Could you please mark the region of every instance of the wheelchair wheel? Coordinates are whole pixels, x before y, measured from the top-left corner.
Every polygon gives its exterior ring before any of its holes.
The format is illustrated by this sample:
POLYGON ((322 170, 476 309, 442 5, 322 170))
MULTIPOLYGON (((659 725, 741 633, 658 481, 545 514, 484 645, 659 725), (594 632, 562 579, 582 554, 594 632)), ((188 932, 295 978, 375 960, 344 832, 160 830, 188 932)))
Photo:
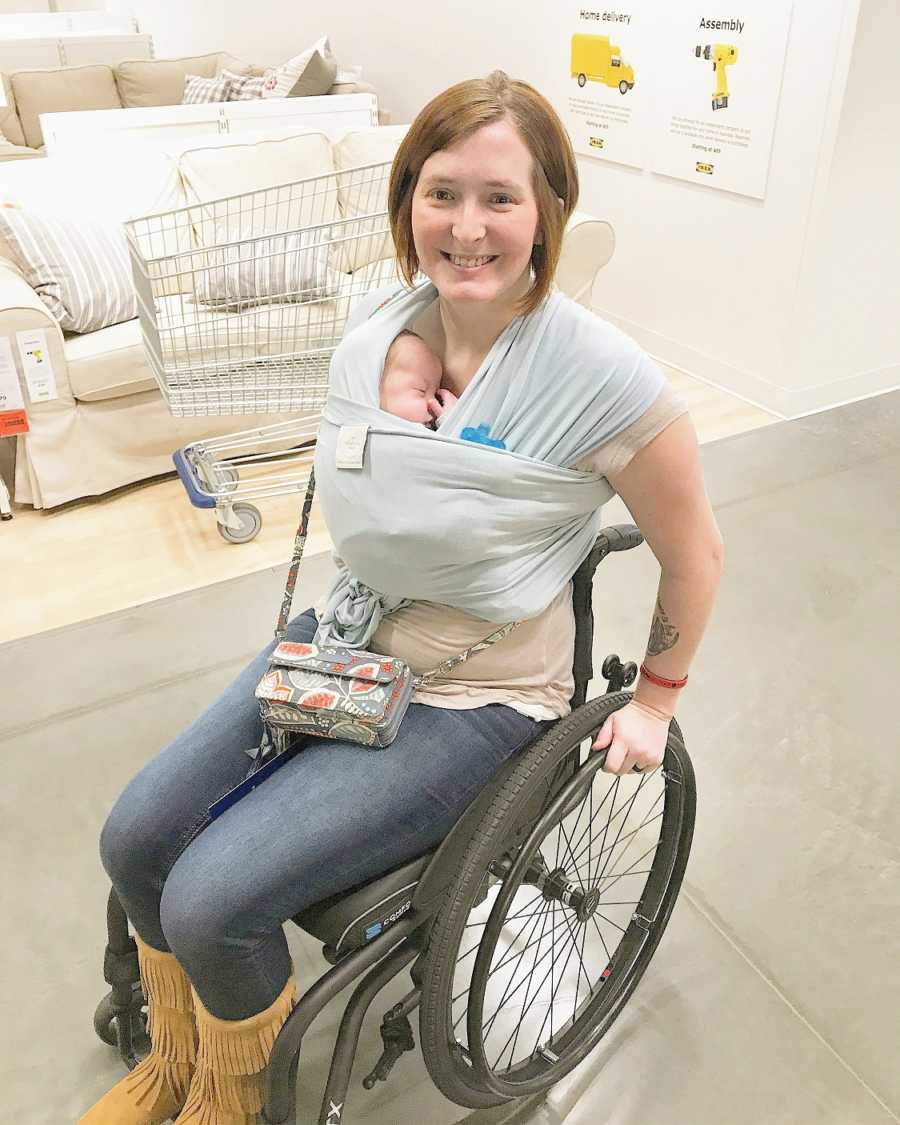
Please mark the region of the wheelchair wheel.
POLYGON ((421 1043, 426 1066, 439 1089, 455 1103, 476 1109, 544 1091, 563 1077, 597 1045, 640 980, 665 929, 683 877, 692 838, 695 808, 694 774, 675 721, 671 725, 662 769, 621 777, 601 772, 602 755, 590 752, 590 741, 609 714, 629 702, 631 693, 621 692, 593 699, 562 720, 518 757, 475 833, 456 880, 434 922, 422 962, 421 1043))

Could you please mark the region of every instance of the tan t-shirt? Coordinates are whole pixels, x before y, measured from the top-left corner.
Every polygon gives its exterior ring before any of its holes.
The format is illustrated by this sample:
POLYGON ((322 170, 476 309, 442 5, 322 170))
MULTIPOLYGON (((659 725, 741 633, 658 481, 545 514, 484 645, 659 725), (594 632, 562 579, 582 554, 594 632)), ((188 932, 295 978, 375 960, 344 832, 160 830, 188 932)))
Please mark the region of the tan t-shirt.
MULTIPOLYGON (((567 715, 574 684, 572 672, 575 630, 571 581, 541 614, 520 624, 511 634, 456 667, 449 675, 414 693, 411 701, 451 709, 468 709, 492 703, 503 703, 535 719, 551 719, 567 715)), ((385 617, 371 639, 369 650, 405 660, 417 675, 431 669, 485 638, 492 630, 491 624, 469 613, 434 602, 418 601, 385 617)), ((667 385, 638 420, 571 467, 604 475, 621 471, 638 451, 687 410, 687 403, 667 385)), ((318 616, 323 612, 328 597, 322 597, 315 607, 318 616)))

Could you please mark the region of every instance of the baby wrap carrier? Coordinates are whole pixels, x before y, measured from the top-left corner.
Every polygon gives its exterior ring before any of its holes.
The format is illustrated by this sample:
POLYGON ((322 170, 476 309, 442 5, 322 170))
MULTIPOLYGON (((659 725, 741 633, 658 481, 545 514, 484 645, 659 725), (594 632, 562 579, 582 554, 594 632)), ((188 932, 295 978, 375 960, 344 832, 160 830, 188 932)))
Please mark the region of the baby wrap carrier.
POLYGON ((592 547, 600 525, 600 508, 614 493, 605 476, 567 468, 630 425, 652 404, 664 383, 662 373, 629 338, 555 289, 530 316, 514 318, 502 331, 457 402, 442 415, 437 432, 379 409, 380 381, 388 346, 438 294, 429 280, 413 287, 375 293, 350 323, 332 359, 329 391, 317 442, 315 470, 323 514, 335 548, 337 571, 315 641, 364 649, 384 615, 420 599, 451 606, 496 623, 536 617, 558 595, 592 547))

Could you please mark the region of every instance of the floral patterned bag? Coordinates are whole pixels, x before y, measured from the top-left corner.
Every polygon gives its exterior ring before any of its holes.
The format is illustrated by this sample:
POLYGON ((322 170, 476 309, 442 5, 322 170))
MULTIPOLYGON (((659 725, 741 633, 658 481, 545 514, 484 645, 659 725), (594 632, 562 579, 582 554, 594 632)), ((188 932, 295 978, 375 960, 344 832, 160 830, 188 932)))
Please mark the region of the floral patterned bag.
POLYGON ((334 645, 323 646, 283 641, 305 539, 314 490, 314 476, 311 472, 276 632, 279 643, 269 658, 269 668, 255 689, 263 722, 275 750, 283 750, 290 735, 303 734, 354 742, 376 748, 387 747, 395 738, 415 688, 449 671, 463 661, 509 634, 520 622, 506 623, 485 639, 423 675, 414 676, 404 660, 334 645))

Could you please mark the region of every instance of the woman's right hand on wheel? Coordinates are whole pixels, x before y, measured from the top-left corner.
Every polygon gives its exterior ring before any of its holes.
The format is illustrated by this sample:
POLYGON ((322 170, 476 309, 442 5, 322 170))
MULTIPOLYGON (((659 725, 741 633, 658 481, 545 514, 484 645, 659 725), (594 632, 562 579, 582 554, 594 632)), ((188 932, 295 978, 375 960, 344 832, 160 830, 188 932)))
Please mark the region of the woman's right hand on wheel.
POLYGON ((624 776, 637 767, 640 772, 649 772, 661 765, 664 757, 670 720, 659 713, 648 709, 642 704, 632 700, 622 708, 613 712, 606 720, 592 743, 592 751, 607 750, 607 757, 601 769, 605 772, 624 776))

